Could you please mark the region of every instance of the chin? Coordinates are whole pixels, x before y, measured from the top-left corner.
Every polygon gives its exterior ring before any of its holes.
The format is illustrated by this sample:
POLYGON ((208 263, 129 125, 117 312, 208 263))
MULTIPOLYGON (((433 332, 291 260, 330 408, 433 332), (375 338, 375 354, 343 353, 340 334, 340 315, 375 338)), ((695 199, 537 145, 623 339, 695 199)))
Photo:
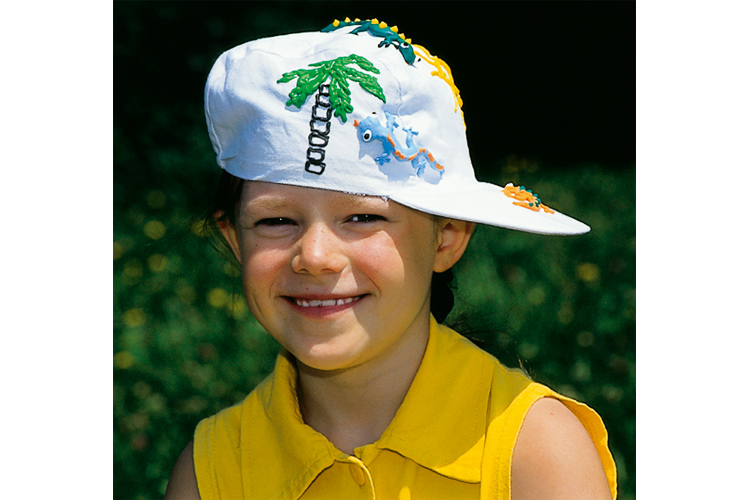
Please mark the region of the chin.
POLYGON ((357 365, 360 358, 360 351, 352 346, 344 345, 339 338, 339 342, 331 343, 330 341, 302 347, 287 349, 293 354, 297 361, 312 369, 320 371, 334 371, 347 369, 357 365))

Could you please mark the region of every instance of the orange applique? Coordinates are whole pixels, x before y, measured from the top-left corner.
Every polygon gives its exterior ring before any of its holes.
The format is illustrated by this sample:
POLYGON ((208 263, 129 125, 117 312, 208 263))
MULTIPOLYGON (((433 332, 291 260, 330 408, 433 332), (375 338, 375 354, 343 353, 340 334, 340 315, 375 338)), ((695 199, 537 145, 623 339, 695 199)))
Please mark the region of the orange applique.
POLYGON ((505 195, 519 201, 514 201, 513 204, 519 206, 532 210, 536 212, 542 210, 546 213, 555 213, 550 208, 540 202, 539 196, 535 194, 523 186, 517 187, 510 183, 505 186, 503 190, 505 195))

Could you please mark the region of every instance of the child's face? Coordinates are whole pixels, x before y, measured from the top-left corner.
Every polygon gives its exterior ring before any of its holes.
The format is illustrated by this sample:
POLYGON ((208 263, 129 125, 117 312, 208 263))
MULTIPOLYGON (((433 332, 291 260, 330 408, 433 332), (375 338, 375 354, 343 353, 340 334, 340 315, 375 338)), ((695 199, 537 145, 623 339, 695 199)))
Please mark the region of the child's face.
POLYGON ((409 335, 424 335, 429 323, 429 290, 433 270, 443 271, 458 259, 445 263, 440 250, 445 225, 431 216, 380 198, 260 182, 245 182, 238 210, 236 230, 230 226, 223 230, 242 265, 243 288, 250 309, 264 328, 301 362, 315 369, 328 370, 348 368, 397 351, 409 335))

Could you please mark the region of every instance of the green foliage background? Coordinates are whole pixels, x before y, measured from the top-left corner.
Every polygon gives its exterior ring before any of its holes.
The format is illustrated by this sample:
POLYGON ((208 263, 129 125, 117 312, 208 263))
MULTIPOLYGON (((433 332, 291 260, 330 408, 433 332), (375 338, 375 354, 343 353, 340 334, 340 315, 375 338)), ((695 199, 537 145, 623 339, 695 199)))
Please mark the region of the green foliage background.
MULTIPOLYGON (((335 2, 230 3, 119 3, 115 3, 114 246, 114 498, 161 498, 171 467, 200 419, 242 399, 272 368, 277 346, 250 315, 242 297, 236 268, 194 229, 207 205, 218 177, 202 111, 202 88, 211 65, 222 50, 254 38, 292 31, 320 29, 336 18, 377 16, 406 30, 424 23, 417 15, 384 3, 370 14, 365 1, 357 14, 335 2)), ((590 224, 592 232, 579 237, 548 237, 480 226, 457 270, 457 305, 447 320, 510 366, 522 366, 537 380, 594 407, 604 419, 618 466, 621 499, 635 498, 635 185, 634 156, 609 160, 541 158, 528 151, 474 148, 480 141, 497 147, 498 136, 474 136, 469 140, 481 161, 480 179, 504 185, 507 181, 531 187, 544 203, 590 224)), ((439 39, 413 38, 450 63, 463 97, 469 131, 485 129, 469 103, 483 99, 463 90, 460 73, 445 51, 434 48, 439 39)))

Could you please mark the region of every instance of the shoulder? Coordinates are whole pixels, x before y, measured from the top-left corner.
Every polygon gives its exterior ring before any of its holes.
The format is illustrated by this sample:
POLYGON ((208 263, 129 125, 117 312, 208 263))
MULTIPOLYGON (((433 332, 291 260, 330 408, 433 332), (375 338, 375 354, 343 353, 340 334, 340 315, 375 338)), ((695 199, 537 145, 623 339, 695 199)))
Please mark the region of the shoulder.
POLYGON ((184 500, 200 500, 200 496, 193 462, 193 442, 191 441, 184 449, 178 458, 170 477, 166 491, 165 500, 177 499, 184 500))
POLYGON ((513 455, 511 474, 511 486, 514 500, 521 500, 529 498, 586 499, 611 499, 610 490, 601 460, 594 444, 585 428, 574 414, 562 403, 556 399, 545 397, 534 403, 527 413, 517 439, 513 455))

